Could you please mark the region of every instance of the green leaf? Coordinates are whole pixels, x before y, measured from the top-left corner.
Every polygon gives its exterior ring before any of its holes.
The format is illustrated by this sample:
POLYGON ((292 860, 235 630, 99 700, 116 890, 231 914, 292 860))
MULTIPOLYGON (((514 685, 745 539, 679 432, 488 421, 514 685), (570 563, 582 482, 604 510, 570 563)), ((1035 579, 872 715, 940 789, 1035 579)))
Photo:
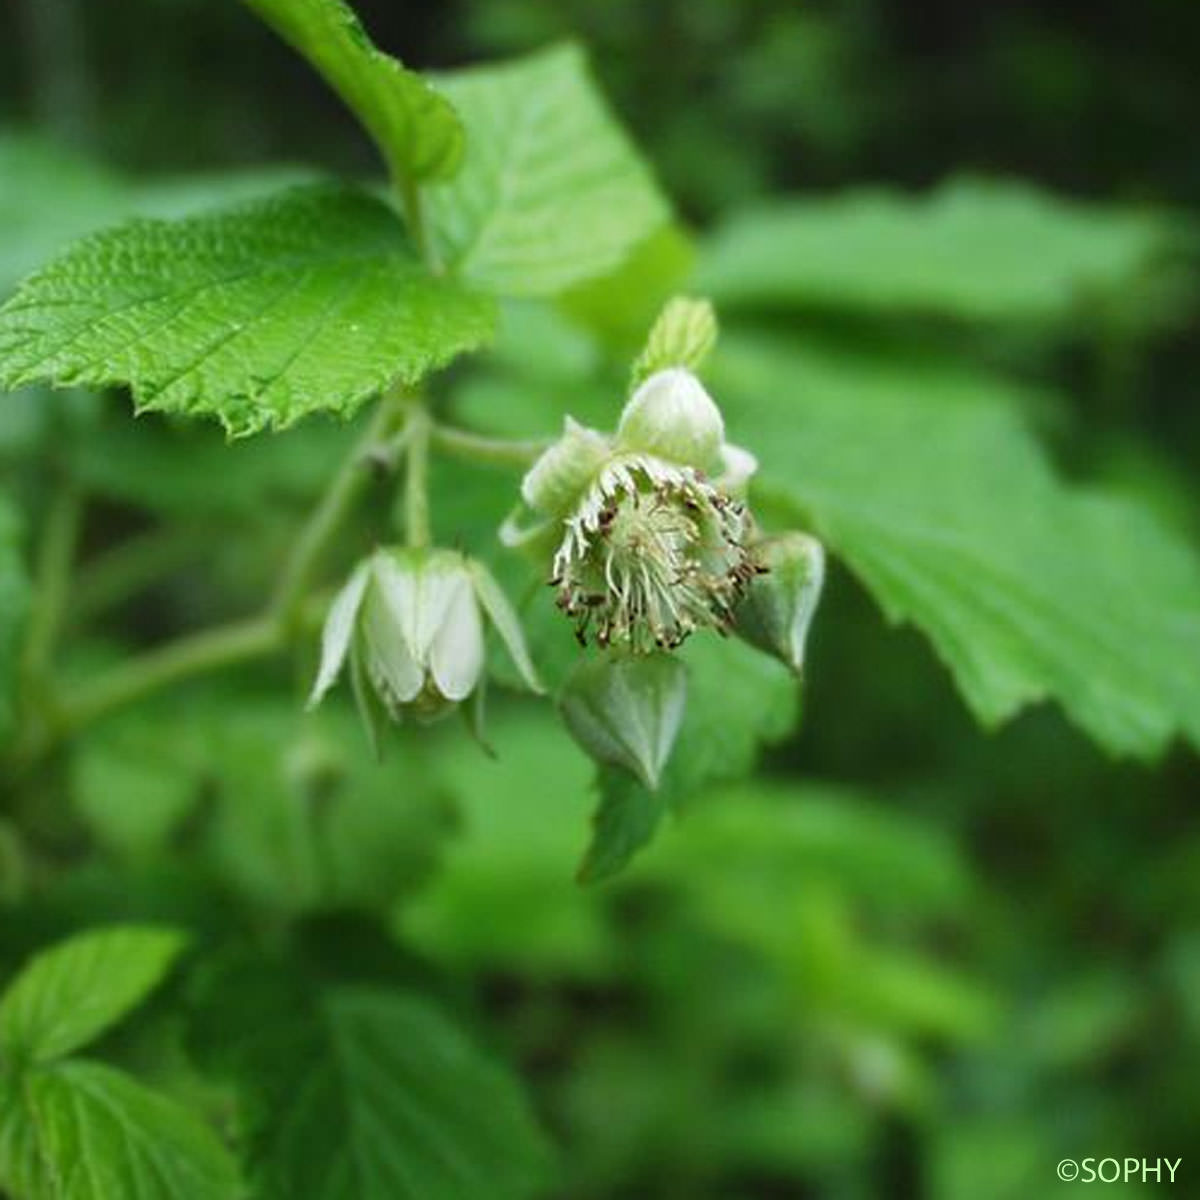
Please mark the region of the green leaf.
POLYGON ((79 740, 74 760, 74 801, 92 837, 121 863, 153 861, 157 854, 176 862, 179 847, 229 894, 273 912, 364 909, 385 913, 426 878, 450 823, 445 804, 424 770, 425 741, 410 745, 381 766, 366 752, 349 706, 328 702, 317 714, 303 715, 291 695, 267 696, 242 687, 191 691, 119 714, 79 740))
POLYGON ((4 495, 0 493, 0 745, 11 728, 14 712, 14 701, 19 661, 21 635, 28 609, 30 592, 20 545, 20 525, 15 511, 4 495))
POLYGON ((211 1131, 186 1110, 120 1072, 96 1063, 74 1060, 0 1077, 0 1183, 13 1200, 218 1200, 233 1200, 240 1193, 236 1164, 211 1131))
POLYGON ((322 989, 273 965, 253 973, 234 973, 215 981, 216 1008, 208 1009, 200 1037, 217 1064, 233 1071, 251 1100, 251 1167, 261 1200, 426 1200, 433 1198, 508 1200, 536 1194, 545 1174, 547 1149, 515 1081, 483 1055, 440 1012, 418 996, 398 990, 359 986, 322 989))
POLYGON ((6 1054, 22 1060, 49 1061, 87 1044, 138 1004, 165 976, 184 947, 184 937, 174 930, 129 926, 81 933, 34 956, 0 998, 0 1046, 6 1054))
POLYGON ((591 978, 604 971, 616 955, 596 900, 573 883, 571 873, 591 805, 594 765, 571 740, 546 704, 518 710, 501 706, 488 731, 497 757, 466 753, 455 741, 442 741, 428 771, 454 799, 458 818, 454 836, 447 844, 440 867, 423 890, 404 906, 399 920, 406 940, 413 942, 424 952, 458 967, 522 970, 540 978, 552 974, 591 978), (547 781, 551 781, 552 802, 547 804, 547 781))
POLYGON ((434 243, 443 262, 476 282, 511 295, 549 295, 617 267, 635 246, 667 219, 668 210, 648 171, 593 85, 580 50, 566 45, 501 66, 468 70, 439 76, 437 82, 461 114, 469 136, 462 168, 453 180, 426 191, 427 214, 434 243))
POLYGON ((560 297, 558 304, 571 320, 591 332, 612 350, 614 358, 627 358, 637 354, 643 344, 647 328, 678 289, 688 286, 695 269, 696 249, 692 239, 675 223, 662 224, 648 237, 642 240, 616 268, 606 274, 575 285, 560 297))
POLYGON ((587 884, 596 883, 616 875, 625 867, 635 854, 652 840, 667 809, 667 798, 662 792, 650 790, 638 780, 624 772, 603 767, 598 775, 600 802, 594 815, 592 838, 578 870, 578 882, 587 884))
POLYGON ((698 286, 722 305, 809 305, 885 312, 911 310, 979 320, 1039 321, 1063 317, 1076 301, 1096 296, 1120 296, 1168 246, 1172 231, 1165 218, 1131 211, 1098 209, 1044 195, 1024 185, 958 179, 919 199, 881 191, 854 192, 826 199, 790 200, 739 215, 714 238, 701 265, 698 286))
POLYGON ((762 747, 784 738, 796 725, 799 715, 799 687, 791 672, 780 662, 739 642, 711 637, 692 637, 682 652, 689 671, 689 707, 663 783, 675 804, 681 804, 701 788, 752 773, 762 747))
POLYGON ((132 216, 179 218, 211 207, 241 202, 314 178, 312 170, 291 166, 259 167, 208 174, 131 180, 36 133, 9 130, 0 132, 0 178, 5 182, 0 194, 0 228, 6 232, 0 244, 0 293, 5 291, 76 238, 132 216))
POLYGON ((83 240, 26 282, 0 313, 0 384, 15 386, 43 378, 70 385, 130 384, 138 409, 216 415, 234 435, 287 425, 312 412, 326 410, 344 417, 397 379, 408 384, 490 336, 495 316, 492 302, 447 280, 434 280, 414 257, 399 223, 385 205, 361 192, 329 185, 295 189, 262 201, 179 222, 137 221, 83 240))
POLYGON ((406 181, 445 178, 453 174, 461 158, 464 133, 452 106, 417 74, 374 47, 355 14, 342 0, 243 0, 257 14, 320 72, 374 139, 395 179, 406 181))
MULTIPOLYGON (((798 784, 752 776, 708 790, 678 823, 677 831, 646 856, 648 874, 676 879, 711 910, 741 917, 751 915, 754 904, 729 905, 727 892, 736 887, 760 898, 768 890, 780 899, 810 895, 815 885, 851 896, 874 915, 947 917, 963 911, 973 898, 972 876, 957 844, 945 829, 878 797, 841 786, 815 783, 798 784)), ((754 920, 763 926, 779 925, 773 908, 760 909, 754 920)))
POLYGON ((927 634, 978 718, 991 727, 1028 705, 1054 697, 1083 730, 1114 753, 1153 756, 1178 732, 1200 742, 1200 564, 1184 542, 1135 505, 1061 484, 1016 414, 1023 398, 1018 389, 969 370, 916 356, 852 354, 793 340, 788 348, 767 339, 726 340, 717 392, 738 415, 738 431, 762 457, 760 501, 775 502, 782 520, 810 525, 867 585, 892 621, 912 621, 927 634))

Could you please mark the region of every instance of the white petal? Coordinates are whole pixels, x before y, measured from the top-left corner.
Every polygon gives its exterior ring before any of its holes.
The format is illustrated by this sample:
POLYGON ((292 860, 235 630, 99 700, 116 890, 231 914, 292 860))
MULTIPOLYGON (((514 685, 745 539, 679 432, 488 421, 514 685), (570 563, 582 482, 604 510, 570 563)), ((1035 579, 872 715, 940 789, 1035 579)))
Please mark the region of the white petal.
POLYGON ((375 590, 381 602, 389 611, 412 656, 418 659, 417 616, 419 593, 417 570, 408 551, 399 550, 380 550, 371 561, 375 590))
POLYGON ((308 702, 310 709, 318 704, 335 681, 345 660, 351 641, 356 620, 368 579, 368 566, 360 563, 332 602, 323 628, 320 666, 308 702))
POLYGON ((406 703, 414 699, 421 691, 424 681, 424 670, 412 655, 392 604, 376 577, 367 592, 363 609, 362 628, 364 636, 369 669, 383 680, 397 702, 406 703))
POLYGON ((517 548, 528 544, 549 531, 556 522, 549 520, 543 520, 524 527, 520 522, 521 510, 519 506, 508 515, 498 531, 499 541, 507 548, 517 548))
POLYGON ((655 372, 641 384, 626 405, 618 425, 617 442, 621 448, 641 450, 707 471, 724 440, 724 422, 719 409, 698 378, 686 368, 674 367, 655 372))
POLYGON ((543 452, 527 473, 521 485, 521 495, 527 505, 536 512, 553 517, 562 515, 572 507, 579 495, 602 464, 609 451, 608 438, 567 416, 562 437, 543 452))
POLYGON ((758 467, 758 460, 753 454, 743 448, 726 442, 721 448, 720 455, 724 470, 714 483, 724 490, 734 493, 742 491, 758 467))
POLYGON ((482 622, 471 579, 464 571, 451 577, 452 587, 445 613, 445 618, 437 632, 430 649, 429 668, 439 691, 446 699, 456 701, 466 698, 476 686, 484 666, 484 648, 482 622))
POLYGON ((414 655, 425 665, 429 665, 432 648, 438 635, 448 621, 458 592, 469 580, 463 558, 454 552, 435 551, 428 554, 421 563, 416 574, 417 595, 412 645, 414 655))
POLYGON ((536 693, 543 693, 544 689, 528 653, 521 624, 505 593, 492 575, 482 563, 471 561, 470 567, 477 597, 503 641, 510 656, 528 687, 536 693))

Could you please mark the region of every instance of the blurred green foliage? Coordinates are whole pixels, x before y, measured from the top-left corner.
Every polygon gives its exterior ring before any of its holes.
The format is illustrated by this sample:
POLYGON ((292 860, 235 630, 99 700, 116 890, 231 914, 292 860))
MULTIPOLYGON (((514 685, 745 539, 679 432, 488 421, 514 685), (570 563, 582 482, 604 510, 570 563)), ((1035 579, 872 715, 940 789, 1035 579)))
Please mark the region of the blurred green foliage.
MULTIPOLYGON (((597 798, 591 767, 547 709, 511 695, 498 658, 488 758, 451 725, 402 735, 376 765, 346 705, 300 712, 315 651, 174 690, 91 727, 35 774, 0 777, 0 974, 12 981, 33 953, 94 924, 183 927, 191 938, 174 974, 151 995, 154 950, 125 943, 119 968, 147 981, 116 1000, 94 1047, 44 1066, 35 1100, 0 1095, 0 1138, 26 1102, 71 1146, 62 1079, 78 1077, 136 1172, 140 1195, 232 1195, 232 1164, 206 1127, 239 1151, 260 1196, 504 1196, 986 1200, 1056 1194, 1060 1157, 1188 1156, 1200 1107, 1200 767, 1200 641, 1195 223, 1200 175, 1178 132, 1198 101, 1196 5, 921 4, 472 0, 417 6, 359 5, 377 41, 412 65, 442 68, 578 37, 683 220, 645 239, 619 269, 545 302, 505 301, 495 351, 436 380, 437 403, 465 427, 527 438, 554 432, 565 414, 609 424, 640 341, 665 296, 688 286, 712 293, 724 330, 711 378, 736 440, 755 446, 769 478, 756 502, 773 523, 812 526, 837 552, 800 692, 772 663, 737 644, 692 645, 695 692, 650 847, 614 882, 584 890, 573 879, 597 798), (152 1167, 161 1144, 204 1169, 186 1189, 152 1167)), ((235 4, 137 0, 114 12, 76 0, 23 0, 0 57, 0 293, 77 236, 131 215, 181 217, 331 171, 373 176, 369 145, 306 70, 235 4)), ((62 622, 64 676, 76 686, 146 645, 252 610, 271 589, 296 528, 358 430, 317 417, 282 436, 227 445, 216 428, 128 414, 128 396, 28 389, 0 405, 0 669, 17 666, 38 545, 67 486, 90 500, 62 622)), ((490 559, 523 609, 540 668, 557 680, 575 653, 568 627, 492 534, 514 499, 513 473, 437 462, 432 485, 438 537, 490 559)), ((327 582, 389 528, 390 493, 377 482, 328 563, 327 582)), ((19 1147, 2 1185, 21 1195, 61 1195, 36 1172, 50 1148, 19 1147)), ((79 1196, 123 1194, 93 1178, 79 1196)), ((0 745, 13 705, 0 692, 0 745)))

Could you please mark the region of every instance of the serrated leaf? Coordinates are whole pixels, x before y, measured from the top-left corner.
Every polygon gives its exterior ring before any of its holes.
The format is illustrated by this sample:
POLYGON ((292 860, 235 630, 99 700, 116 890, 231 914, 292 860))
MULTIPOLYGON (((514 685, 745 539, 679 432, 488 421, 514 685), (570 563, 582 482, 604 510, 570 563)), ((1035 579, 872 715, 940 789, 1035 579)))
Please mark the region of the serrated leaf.
POLYGON ((1200 744, 1200 564, 1184 542, 1135 505, 1060 483, 1018 416, 1020 389, 964 368, 913 355, 850 354, 794 339, 789 347, 766 339, 747 339, 725 348, 716 392, 738 414, 739 430, 762 456, 760 499, 777 502, 783 519, 812 527, 864 582, 892 621, 911 621, 927 634, 980 721, 994 726, 1031 704, 1054 697, 1079 727, 1114 753, 1155 755, 1176 732, 1200 744))
POLYGON ((722 305, 803 305, 879 311, 910 310, 976 320, 1039 321, 1063 317, 1081 298, 1118 295, 1148 269, 1171 242, 1172 226, 1160 216, 1132 211, 1106 210, 1058 199, 1021 184, 958 179, 921 198, 877 190, 853 192, 828 198, 783 201, 736 216, 711 242, 700 266, 698 286, 722 305))
POLYGON ((402 228, 388 207, 362 192, 325 184, 296 190, 229 210, 178 222, 136 221, 84 240, 28 280, 0 313, 0 382, 12 386, 39 379, 90 385, 129 384, 139 409, 214 415, 235 435, 286 426, 314 411, 329 411, 344 417, 394 381, 411 382, 489 337, 495 318, 493 302, 450 281, 432 278, 413 255, 402 228))
POLYGON ((11 129, 0 132, 0 179, 5 180, 0 196, 0 228, 6 232, 0 246, 0 293, 4 291, 74 239, 131 216, 178 218, 217 206, 243 202, 314 178, 311 169, 283 165, 258 167, 207 174, 131 180, 36 133, 11 129))
POLYGON ((206 1011, 201 1037, 216 1064, 232 1070, 251 1099, 251 1171, 261 1200, 422 1200, 439 1196, 461 1200, 511 1200, 536 1194, 545 1174, 547 1150, 514 1079, 479 1052, 439 1011, 413 992, 349 985, 324 989, 275 969, 216 981, 217 1007, 206 1011), (233 989, 238 996, 226 1006, 219 997, 233 989))
POLYGON ((15 1059, 44 1062, 64 1055, 90 1042, 134 1007, 162 980, 184 947, 185 939, 177 931, 149 927, 128 926, 81 933, 36 955, 0 996, 0 1049, 15 1059))
POLYGON ((0 493, 0 745, 11 730, 14 712, 14 700, 18 673, 20 640, 29 604, 30 590, 20 546, 20 525, 16 513, 4 495, 0 493))
POLYGON ((212 1132, 188 1111, 118 1071, 96 1063, 72 1060, 0 1077, 0 1183, 13 1200, 217 1200, 233 1200, 240 1194, 237 1166, 212 1132))
POLYGON ((255 12, 319 71, 374 139, 395 179, 411 181, 445 178, 453 174, 463 151, 463 130, 452 106, 419 75, 373 45, 355 14, 342 0, 243 0, 255 12))
POLYGON ((461 114, 469 138, 462 166, 453 181, 429 188, 425 195, 430 231, 442 262, 471 279, 508 295, 550 295, 617 267, 636 245, 666 221, 669 212, 650 175, 590 79, 581 52, 566 45, 504 65, 439 75, 436 82, 461 114))

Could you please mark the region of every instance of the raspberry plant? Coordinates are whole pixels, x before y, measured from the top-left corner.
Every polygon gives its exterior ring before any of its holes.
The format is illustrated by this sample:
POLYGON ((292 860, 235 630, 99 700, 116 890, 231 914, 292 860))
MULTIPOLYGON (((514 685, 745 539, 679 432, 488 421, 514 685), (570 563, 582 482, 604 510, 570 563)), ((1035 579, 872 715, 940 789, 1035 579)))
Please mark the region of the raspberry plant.
MULTIPOLYGON (((1200 571, 1187 544, 1138 505, 1064 484, 1019 415, 1019 384, 912 345, 850 355, 835 338, 739 318, 801 298, 885 315, 899 309, 1046 327, 1070 319, 1079 294, 1118 292, 1168 238, 1158 221, 1082 214, 1017 190, 959 185, 913 212, 867 197, 831 215, 799 204, 745 214, 696 251, 572 45, 511 62, 422 76, 375 47, 342 0, 245 0, 332 87, 376 146, 386 181, 304 180, 180 216, 142 216, 83 237, 28 277, 0 310, 0 381, 10 388, 73 388, 78 410, 39 389, 25 397, 54 415, 51 488, 31 505, 39 548, 31 578, 23 563, 16 503, 0 505, 0 731, 9 810, 0 844, 19 901, 57 875, 61 830, 20 819, 66 777, 91 836, 131 857, 187 836, 191 798, 204 787, 248 798, 205 828, 203 862, 236 899, 235 937, 214 917, 157 921, 151 894, 130 900, 133 917, 69 937, 30 959, 0 998, 0 1186, 15 1199, 139 1197, 478 1197, 547 1195, 554 1156, 516 1081, 465 1033, 417 966, 367 970, 328 914, 371 912, 396 940, 455 954, 456 914, 482 902, 467 886, 415 901, 449 835, 446 802, 489 792, 515 745, 532 847, 560 820, 554 794, 588 762, 597 803, 579 879, 607 881, 704 792, 749 777, 763 749, 795 729, 828 548, 890 618, 924 633, 973 714, 990 727, 1045 699, 1112 753, 1151 758, 1178 736, 1200 746, 1200 571), (309 514, 280 540, 263 535, 256 612, 139 648, 72 644, 74 609, 142 584, 136 540, 73 591, 90 492, 169 495, 195 472, 213 509, 270 495, 272 440, 312 449, 309 514), (145 1002, 150 1039, 187 1025, 186 1052, 155 1086, 89 1052, 145 1002), (148 485, 122 451, 124 431, 79 392, 124 389, 161 439, 148 485), (194 461, 172 441, 188 418, 216 418, 229 440, 194 461), (304 682, 242 721, 239 707, 282 662, 304 682), (953 268, 964 228, 986 230, 988 271, 953 268), (494 735, 486 703, 494 685, 511 692, 494 735), (122 809, 128 780, 150 808, 122 809), (1061 253, 1031 257, 1022 247, 1048 239, 1061 253), (901 249, 873 273, 879 242, 901 249), (367 738, 347 720, 344 689, 367 738), (735 317, 719 338, 717 308, 735 317)), ((557 877, 496 938, 554 957, 559 931, 521 942, 558 903, 586 948, 595 913, 557 877)), ((689 854, 733 888, 716 926, 756 906, 706 856, 703 814, 675 869, 692 887, 689 854)), ((492 881, 500 894, 530 868, 523 845, 492 881)), ((738 858, 717 817, 713 839, 738 858)))

